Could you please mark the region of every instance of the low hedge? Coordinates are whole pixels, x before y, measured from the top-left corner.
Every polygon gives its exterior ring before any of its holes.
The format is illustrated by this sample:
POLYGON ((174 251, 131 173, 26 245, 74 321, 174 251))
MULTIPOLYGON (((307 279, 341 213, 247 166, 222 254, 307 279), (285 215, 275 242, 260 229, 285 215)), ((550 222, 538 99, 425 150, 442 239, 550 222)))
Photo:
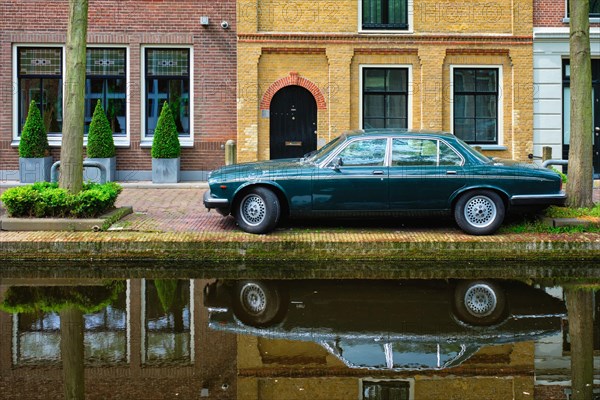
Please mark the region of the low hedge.
POLYGON ((10 217, 35 217, 39 218, 50 217, 60 217, 90 218, 100 215, 113 208, 119 194, 122 190, 121 186, 113 182, 103 184, 89 183, 84 184, 83 190, 77 194, 73 195, 66 190, 58 187, 58 183, 38 182, 32 185, 21 186, 8 189, 0 197, 10 217))

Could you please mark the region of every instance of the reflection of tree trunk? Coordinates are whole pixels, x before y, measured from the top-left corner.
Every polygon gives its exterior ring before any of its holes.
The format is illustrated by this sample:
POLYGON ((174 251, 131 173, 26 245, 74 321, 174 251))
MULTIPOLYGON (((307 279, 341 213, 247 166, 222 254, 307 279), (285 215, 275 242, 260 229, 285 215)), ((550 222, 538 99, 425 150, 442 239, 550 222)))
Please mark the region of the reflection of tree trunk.
POLYGON ((175 359, 179 359, 183 358, 184 352, 184 324, 183 311, 185 304, 184 305, 183 292, 182 294, 183 288, 182 281, 178 281, 177 289, 175 299, 172 306, 172 310, 173 314, 174 322, 173 330, 175 335, 174 352, 175 359))
POLYGON ((79 400, 84 399, 84 337, 83 314, 79 309, 71 306, 67 306, 60 311, 61 337, 61 353, 63 370, 65 400, 79 400))
POLYGON ((571 367, 573 400, 591 400, 593 392, 593 291, 573 288, 566 288, 566 293, 569 324, 569 330, 571 349, 571 367))

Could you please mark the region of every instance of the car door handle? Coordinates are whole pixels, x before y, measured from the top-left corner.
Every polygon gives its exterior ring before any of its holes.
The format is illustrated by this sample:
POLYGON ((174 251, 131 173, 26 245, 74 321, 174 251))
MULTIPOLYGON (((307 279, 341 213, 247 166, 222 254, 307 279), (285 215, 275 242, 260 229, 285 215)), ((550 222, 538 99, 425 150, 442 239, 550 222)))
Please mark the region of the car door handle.
POLYGON ((457 175, 457 171, 449 170, 447 170, 446 173, 448 175, 457 175))
POLYGON ((383 175, 384 173, 384 171, 380 170, 376 170, 371 174, 376 175, 383 175))

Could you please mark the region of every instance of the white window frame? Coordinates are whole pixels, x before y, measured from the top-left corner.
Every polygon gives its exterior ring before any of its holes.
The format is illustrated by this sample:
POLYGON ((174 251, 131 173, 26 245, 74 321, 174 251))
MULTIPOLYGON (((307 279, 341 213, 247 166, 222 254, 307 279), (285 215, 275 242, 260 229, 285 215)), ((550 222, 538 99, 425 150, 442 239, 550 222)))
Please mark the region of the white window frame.
MULTIPOLYGON (((17 148, 20 142, 18 114, 19 104, 18 59, 18 48, 28 47, 31 48, 62 48, 62 73, 61 78, 63 82, 63 113, 64 111, 65 92, 66 56, 65 45, 61 44, 29 43, 19 43, 12 46, 12 70, 13 88, 12 109, 13 134, 11 146, 17 148)), ((128 147, 130 144, 130 64, 130 50, 128 46, 123 45, 101 44, 87 45, 87 48, 126 48, 126 96, 127 102, 126 119, 126 136, 122 137, 115 137, 115 147, 128 147)), ((62 143, 62 131, 60 135, 52 135, 48 137, 48 142, 51 147, 61 147, 62 143)), ((87 135, 84 135, 84 146, 87 146, 87 135)))
POLYGON ((404 30, 392 29, 378 29, 380 30, 364 29, 362 27, 362 4, 364 0, 358 0, 358 33, 363 34, 414 34, 414 0, 407 0, 407 17, 408 29, 404 30))
POLYGON ((359 380, 358 390, 359 388, 358 399, 363 400, 363 389, 364 387, 363 382, 371 382, 375 383, 380 382, 392 382, 390 381, 407 382, 409 385, 409 400, 415 400, 415 381, 413 378, 405 379, 396 379, 392 378, 388 379, 382 378, 384 379, 368 378, 363 378, 359 380))
MULTIPOLYGON (((570 20, 568 6, 568 0, 564 0, 565 7, 564 8, 564 17, 562 21, 564 23, 570 23, 570 20)), ((600 18, 594 17, 590 17, 588 21, 592 24, 596 23, 600 23, 600 18)))
MULTIPOLYGON (((11 147, 18 147, 20 142, 19 131, 19 123, 18 119, 19 111, 19 95, 20 93, 18 73, 18 48, 60 48, 62 53, 62 58, 61 75, 63 95, 62 97, 63 103, 63 113, 65 97, 64 99, 65 86, 66 60, 65 45, 61 44, 35 43, 18 43, 12 45, 12 78, 13 82, 12 111, 13 132, 12 137, 11 147)), ((62 131, 60 135, 49 135, 48 138, 49 145, 52 147, 60 147, 62 142, 62 131)))
MULTIPOLYGON (((131 84, 130 75, 130 50, 129 46, 125 45, 101 44, 88 44, 87 48, 114 48, 125 49, 126 64, 125 62, 126 73, 125 77, 126 81, 126 93, 125 91, 126 99, 126 136, 113 136, 115 147, 130 147, 130 111, 131 107, 130 98, 131 100, 130 93, 131 84)), ((84 137, 84 146, 87 146, 87 134, 84 137)), ((87 73, 86 78, 87 80, 87 73)))
POLYGON ((500 151, 508 150, 504 143, 504 112, 503 89, 504 85, 503 72, 503 66, 499 64, 454 64, 450 66, 450 119, 449 124, 451 133, 454 134, 454 69, 490 69, 494 68, 498 70, 498 112, 497 117, 498 121, 497 144, 492 145, 480 144, 471 144, 469 145, 479 147, 483 150, 500 151))
POLYGON ((413 73, 412 64, 361 64, 359 67, 359 129, 364 129, 363 120, 363 84, 364 86, 363 77, 363 71, 365 68, 372 69, 376 68, 385 69, 407 69, 408 82, 407 87, 408 92, 407 99, 407 129, 412 129, 413 119, 413 73))
POLYGON ((190 133, 189 137, 179 137, 181 147, 193 147, 194 139, 194 104, 195 100, 194 93, 194 50, 193 45, 171 45, 157 44, 153 45, 150 44, 141 46, 140 62, 141 102, 140 112, 141 114, 141 138, 140 147, 145 148, 151 148, 153 137, 147 135, 146 104, 146 72, 145 55, 147 49, 189 49, 189 63, 190 67, 189 76, 190 87, 189 91, 190 103, 190 117, 189 127, 190 133))

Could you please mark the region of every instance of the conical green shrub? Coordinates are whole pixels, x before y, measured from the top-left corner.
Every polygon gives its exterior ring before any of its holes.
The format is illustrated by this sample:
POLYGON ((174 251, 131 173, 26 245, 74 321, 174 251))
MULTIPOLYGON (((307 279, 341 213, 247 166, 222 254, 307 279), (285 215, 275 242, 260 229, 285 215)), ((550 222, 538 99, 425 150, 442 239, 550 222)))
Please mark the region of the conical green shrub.
POLYGON ((151 153, 153 158, 175 158, 179 157, 181 152, 177 129, 171 110, 167 102, 165 102, 163 106, 155 129, 151 153))
POLYGON ((98 100, 89 127, 87 149, 87 156, 90 158, 109 158, 114 157, 116 152, 111 127, 101 104, 101 100, 98 100))
POLYGON ((49 153, 49 147, 47 135, 40 111, 35 101, 33 99, 30 104, 28 113, 25 124, 21 133, 21 137, 19 145, 19 156, 23 158, 41 158, 46 157, 49 153))

